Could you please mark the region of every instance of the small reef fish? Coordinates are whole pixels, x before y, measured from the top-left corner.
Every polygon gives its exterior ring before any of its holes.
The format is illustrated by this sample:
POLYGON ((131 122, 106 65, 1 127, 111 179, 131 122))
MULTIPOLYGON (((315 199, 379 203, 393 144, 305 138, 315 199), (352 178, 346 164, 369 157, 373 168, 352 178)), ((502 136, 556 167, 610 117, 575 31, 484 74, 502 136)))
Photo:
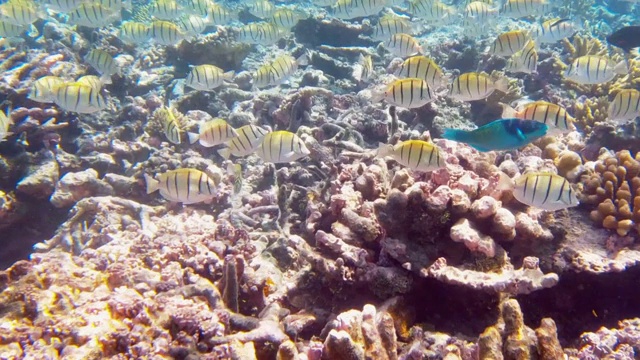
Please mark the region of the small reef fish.
POLYGON ((153 21, 149 29, 149 36, 152 40, 158 44, 163 45, 175 45, 179 43, 187 37, 181 30, 178 25, 168 21, 158 20, 153 21))
POLYGON ((414 56, 405 60, 395 73, 396 76, 402 78, 417 78, 425 80, 430 87, 438 88, 444 84, 447 80, 443 71, 432 59, 425 56, 414 56))
POLYGON ((28 98, 34 101, 42 103, 54 103, 54 92, 57 87, 65 82, 62 78, 55 76, 45 76, 36 80, 32 83, 30 92, 28 98))
POLYGON ((70 13, 69 22, 70 24, 94 28, 103 27, 108 25, 120 18, 120 12, 103 6, 96 3, 84 3, 70 13))
POLYGON ((410 34, 412 33, 412 28, 410 23, 405 19, 401 17, 393 15, 385 15, 379 19, 378 23, 373 27, 373 32, 371 36, 374 40, 384 41, 390 38, 392 35, 401 33, 410 34))
POLYGON ((213 3, 209 6, 208 6, 205 14, 200 14, 208 19, 212 25, 226 25, 236 20, 237 20, 237 14, 231 11, 225 7, 218 4, 213 3))
POLYGON ((184 33, 194 37, 203 33, 208 25, 208 23, 205 18, 203 18, 197 15, 190 15, 185 17, 181 17, 178 22, 178 25, 182 31, 184 33))
MULTIPOLYGON (((410 12, 415 16, 420 18, 426 22, 431 25, 445 25, 450 23, 456 20, 455 13, 455 9, 451 6, 445 4, 439 1, 433 1, 429 4, 426 4, 426 6, 421 6, 417 8, 412 9, 410 4, 410 12)), ((425 5, 426 2, 422 2, 421 5, 425 5)))
POLYGON ((466 6, 464 10, 464 14, 465 18, 470 18, 476 23, 484 23, 492 19, 498 15, 498 8, 495 8, 488 4, 480 1, 473 1, 466 6))
POLYGON ((270 132, 265 129, 254 125, 246 125, 236 129, 237 136, 232 138, 230 141, 226 143, 227 147, 218 150, 219 155, 226 159, 227 159, 232 155, 236 157, 244 157, 249 155, 255 151, 261 144, 265 136, 270 132))
POLYGON ((4 20, 0 20, 0 37, 4 37, 15 38, 19 37, 27 30, 27 26, 23 25, 16 25, 4 20))
POLYGON ((531 206, 550 211, 554 211, 577 206, 579 203, 576 192, 568 181, 564 177, 551 173, 528 173, 518 177, 514 182, 514 187, 513 196, 520 202, 526 205, 531 206))
POLYGON ((276 10, 276 7, 267 0, 260 0, 256 1, 248 7, 248 12, 254 16, 262 19, 266 19, 272 16, 276 10))
POLYGON ((185 80, 185 85, 197 90, 206 91, 212 90, 222 85, 226 81, 231 81, 235 73, 234 71, 225 72, 217 66, 205 64, 192 67, 192 68, 185 80))
POLYGON ((549 128, 548 132, 550 135, 558 133, 568 133, 575 130, 575 119, 562 106, 544 101, 537 101, 523 105, 517 110, 505 105, 502 114, 502 118, 516 118, 526 120, 531 120, 546 124, 549 128))
POLYGON ((278 57, 272 62, 264 65, 257 70, 253 78, 253 86, 260 89, 270 86, 276 86, 287 80, 292 74, 296 72, 299 66, 303 66, 308 64, 308 55, 304 54, 296 59, 292 56, 288 54, 285 54, 278 57))
POLYGON ((90 65, 100 73, 105 84, 111 84, 111 76, 115 74, 121 75, 121 70, 117 63, 111 55, 107 52, 103 50, 98 49, 90 50, 84 58, 84 61, 90 65))
POLYGON ((183 2, 187 5, 185 5, 184 9, 187 14, 196 15, 206 17, 208 14, 208 10, 215 4, 210 0, 188 0, 183 2))
POLYGON ((98 77, 94 75, 86 75, 81 77, 76 80, 76 83, 87 85, 92 87, 98 91, 100 91, 105 83, 103 78, 98 77))
POLYGON ((511 118, 509 119, 499 119, 482 126, 474 130, 469 131, 456 129, 445 129, 442 137, 449 140, 465 143, 482 152, 501 150, 511 150, 520 148, 547 134, 548 128, 547 124, 532 120, 526 120, 511 118))
POLYGON ((282 38, 284 33, 281 29, 270 23, 264 22, 258 22, 252 23, 240 27, 237 39, 240 42, 251 44, 260 44, 264 46, 272 45, 282 38))
POLYGON ((640 26, 636 25, 632 26, 627 26, 623 27, 612 33, 606 37, 606 41, 611 45, 617 47, 621 49, 627 53, 631 51, 632 49, 640 47, 640 26))
POLYGON ((487 50, 488 53, 498 56, 510 56, 521 50, 531 38, 527 30, 513 30, 500 34, 487 50))
POLYGON ((347 20, 360 17, 365 17, 378 14, 387 4, 387 0, 337 0, 331 8, 331 12, 333 16, 339 19, 347 20))
POLYGON ((13 135, 11 134, 13 133, 9 132, 9 128, 13 123, 10 116, 10 111, 0 111, 0 142, 5 141, 7 137, 13 135))
POLYGON ((572 36, 583 27, 580 25, 575 23, 568 19, 551 19, 544 22, 538 27, 533 30, 531 34, 535 41, 540 44, 551 43, 555 43, 564 39, 572 36))
POLYGON ((53 99, 56 104, 65 110, 80 113, 93 113, 106 108, 106 103, 99 91, 88 85, 75 82, 73 83, 65 83, 55 86, 53 93, 53 99))
POLYGON ((238 195, 242 189, 243 181, 242 166, 239 164, 234 164, 230 162, 227 167, 227 174, 233 178, 233 193, 238 195))
POLYGON ((296 11, 289 9, 285 8, 281 8, 276 10, 270 17, 270 22, 276 26, 280 28, 286 29, 290 29, 296 25, 301 20, 308 16, 300 11, 296 11))
POLYGON ((268 133, 263 139, 262 143, 256 150, 256 154, 266 162, 279 163, 287 163, 295 161, 310 154, 310 152, 302 140, 294 133, 282 130, 268 133))
POLYGON ((363 56, 365 55, 360 54, 358 62, 354 67, 353 75, 354 79, 358 82, 363 82, 368 80, 373 72, 373 66, 372 57, 369 55, 363 56))
POLYGON ((622 61, 617 64, 606 58, 598 56, 587 55, 576 58, 565 72, 564 77, 567 79, 577 83, 586 85, 606 83, 610 81, 617 75, 624 75, 628 73, 627 65, 625 61, 622 61))
POLYGON ((501 15, 513 18, 520 18, 535 15, 543 15, 551 10, 551 5, 549 0, 507 0, 501 9, 500 13, 501 15))
POLYGON ((174 20, 179 18, 183 14, 177 2, 173 0, 155 0, 151 5, 149 9, 149 15, 157 19, 162 20, 174 20))
POLYGON ((387 50, 396 56, 402 57, 406 57, 414 55, 423 53, 423 49, 415 38, 410 35, 401 33, 399 34, 393 34, 384 44, 387 50))
POLYGON ((226 142, 238 136, 236 132, 225 120, 217 118, 200 125, 199 129, 199 133, 187 133, 191 145, 199 141, 200 144, 205 147, 212 147, 226 142))
POLYGON ((538 54, 536 48, 535 42, 533 40, 529 40, 525 46, 520 50, 514 54, 508 59, 505 67, 505 71, 515 73, 522 73, 531 74, 537 71, 538 54))
POLYGON ((121 39, 126 42, 136 44, 140 44, 148 41, 151 39, 149 26, 143 23, 137 22, 125 22, 120 26, 119 33, 121 39))
POLYGON ((617 93, 613 101, 609 104, 608 113, 608 120, 614 121, 619 123, 623 123, 627 121, 633 120, 640 115, 640 92, 635 89, 623 89, 617 93))
POLYGON ((453 82, 449 92, 449 97, 463 101, 470 101, 481 100, 487 98, 496 90, 503 92, 507 92, 509 87, 508 78, 502 77, 494 81, 487 74, 474 72, 460 74, 453 82))
POLYGON ((158 113, 163 130, 165 135, 170 142, 177 145, 181 144, 181 135, 183 131, 181 125, 175 115, 172 109, 164 106, 161 108, 156 110, 158 113))
POLYGON ((70 12, 81 5, 83 2, 83 0, 48 0, 43 2, 42 1, 43 6, 53 11, 58 12, 70 12))
POLYGON ((147 190, 147 195, 157 191, 166 199, 173 202, 179 202, 185 204, 191 204, 209 201, 216 197, 217 189, 217 182, 205 173, 196 169, 187 168, 168 171, 162 174, 158 175, 156 179, 147 174, 144 174, 147 190))
POLYGON ((407 108, 418 108, 423 106, 434 99, 434 95, 431 89, 425 80, 416 78, 408 78, 394 81, 387 86, 385 90, 376 92, 375 90, 372 95, 372 102, 378 102, 384 100, 394 105, 407 108))
POLYGON ((440 155, 438 147, 432 143, 420 140, 410 140, 397 143, 397 145, 383 144, 378 148, 376 156, 382 158, 387 157, 391 157, 400 164, 414 170, 428 172, 436 170, 446 166, 445 161, 440 155))
POLYGON ((28 1, 10 1, 0 5, 0 20, 13 24, 13 25, 24 26, 32 24, 40 18, 45 18, 47 14, 42 14, 37 7, 36 4, 28 1))
POLYGON ((97 0, 97 3, 107 8, 117 11, 124 9, 125 9, 131 12, 133 7, 132 0, 97 0))

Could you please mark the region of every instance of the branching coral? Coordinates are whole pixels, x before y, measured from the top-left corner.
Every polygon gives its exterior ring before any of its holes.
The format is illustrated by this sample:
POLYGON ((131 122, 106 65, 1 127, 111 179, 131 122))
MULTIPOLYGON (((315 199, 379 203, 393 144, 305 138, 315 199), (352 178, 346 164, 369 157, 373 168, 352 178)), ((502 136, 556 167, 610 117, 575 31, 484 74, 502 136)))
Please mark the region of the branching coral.
POLYGON ((575 124, 579 131, 583 132, 585 134, 590 134, 595 124, 606 121, 608 114, 608 110, 609 102, 606 96, 598 97, 588 98, 582 102, 580 101, 575 101, 573 112, 576 120, 575 124))
POLYGON ((594 169, 594 173, 583 178, 584 191, 583 198, 585 203, 598 207, 590 213, 591 219, 608 229, 615 230, 622 236, 626 235, 633 229, 640 233, 640 153, 633 157, 629 151, 621 151, 613 155, 607 154, 596 162, 594 169))

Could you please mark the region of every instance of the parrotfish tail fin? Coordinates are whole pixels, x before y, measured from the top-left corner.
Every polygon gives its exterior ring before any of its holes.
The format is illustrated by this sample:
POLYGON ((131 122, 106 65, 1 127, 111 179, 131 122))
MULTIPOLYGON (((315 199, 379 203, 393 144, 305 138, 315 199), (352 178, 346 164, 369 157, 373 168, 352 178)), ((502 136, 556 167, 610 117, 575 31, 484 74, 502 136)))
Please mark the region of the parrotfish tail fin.
POLYGON ((628 53, 625 53, 625 60, 619 62, 619 63, 615 65, 614 70, 615 73, 621 75, 627 75, 629 72, 630 67, 630 63, 628 53))
POLYGON ((379 158, 383 158, 387 156, 392 152, 393 148, 392 144, 379 143, 379 146, 375 153, 375 156, 379 158))
POLYGON ((508 78, 504 77, 500 77, 500 78, 496 80, 494 84, 495 84, 496 90, 498 90, 504 93, 507 93, 509 88, 509 82, 508 78))
POLYGON ((188 132, 187 135, 188 135, 188 139, 190 144, 193 144, 199 140, 200 136, 198 133, 196 133, 188 132))
POLYGON ((110 75, 106 74, 104 74, 100 77, 99 81, 100 80, 101 85, 107 84, 112 84, 112 80, 110 75))
POLYGON ((500 103, 500 104, 502 107, 503 111, 501 117, 502 118, 515 118, 516 116, 516 110, 508 104, 500 103))
POLYGON ((305 51, 306 52, 296 59, 297 64, 300 66, 307 66, 309 63, 311 58, 311 54, 309 50, 305 50, 305 51))
POLYGON ((446 128, 442 134, 442 138, 459 142, 466 142, 466 141, 468 137, 468 132, 464 130, 446 128))
POLYGON ((229 159, 231 155, 231 152, 229 148, 225 147, 226 148, 222 148, 218 150, 217 149, 218 154, 225 159, 229 159))
POLYGON ((149 175, 145 173, 144 176, 146 184, 146 188, 147 194, 151 194, 159 189, 159 181, 158 181, 149 175))
POLYGON ((228 71, 223 74, 223 79, 226 81, 232 81, 235 74, 235 71, 228 71))

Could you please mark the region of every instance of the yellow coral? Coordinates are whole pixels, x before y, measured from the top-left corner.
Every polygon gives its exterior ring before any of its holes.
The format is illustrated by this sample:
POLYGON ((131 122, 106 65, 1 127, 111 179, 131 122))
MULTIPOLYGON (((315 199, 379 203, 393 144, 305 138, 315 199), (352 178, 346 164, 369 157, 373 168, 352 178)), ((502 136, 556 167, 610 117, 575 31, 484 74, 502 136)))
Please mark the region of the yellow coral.
POLYGON ((573 111, 575 119, 575 125, 578 130, 584 134, 588 134, 596 123, 606 121, 608 115, 609 99, 605 96, 587 98, 584 102, 577 102, 574 104, 573 111))
POLYGON ((596 206, 590 215, 591 219, 608 229, 615 230, 622 236, 626 235, 634 228, 640 233, 640 152, 634 158, 629 151, 623 150, 613 155, 607 154, 596 162, 593 173, 587 175, 582 178, 583 191, 582 198, 583 203, 596 206))

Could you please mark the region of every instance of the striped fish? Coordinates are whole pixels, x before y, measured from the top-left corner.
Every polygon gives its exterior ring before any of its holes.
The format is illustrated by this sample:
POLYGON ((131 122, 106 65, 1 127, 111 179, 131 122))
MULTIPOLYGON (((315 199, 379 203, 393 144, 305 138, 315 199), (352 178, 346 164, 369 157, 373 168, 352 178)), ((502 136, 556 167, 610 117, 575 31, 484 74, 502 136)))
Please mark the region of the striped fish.
POLYGON ((640 115, 640 92, 635 89, 623 89, 617 93, 613 101, 609 104, 608 113, 608 119, 616 122, 623 123, 630 120, 633 120, 640 115))
POLYGON ((132 0, 97 0, 97 3, 105 7, 114 11, 120 11, 123 9, 125 9, 129 11, 132 11, 133 3, 132 5, 132 0))
POLYGON ((282 130, 268 133, 263 139, 262 143, 256 150, 256 154, 266 162, 279 163, 287 163, 295 161, 306 156, 310 153, 303 141, 294 133, 282 130))
POLYGON ((196 169, 187 168, 168 171, 162 174, 158 175, 156 179, 144 173, 147 195, 157 191, 166 199, 173 202, 179 202, 185 204, 191 204, 210 201, 216 196, 217 190, 217 186, 216 181, 205 173, 196 169))
POLYGON ((226 25, 236 20, 237 20, 237 14, 222 6, 218 4, 211 4, 207 9, 207 11, 205 15, 209 20, 212 25, 226 25))
POLYGON ((422 19, 431 25, 443 25, 448 24, 456 20, 455 15, 455 9, 451 6, 445 4, 439 1, 432 1, 430 4, 424 5, 425 2, 422 2, 419 8, 410 9, 411 14, 422 19))
POLYGON ((537 69, 538 56, 534 40, 530 40, 522 49, 515 53, 512 57, 508 59, 505 69, 507 72, 533 74, 537 69))
POLYGON ((280 56, 270 63, 264 65, 257 70, 254 76, 254 87, 258 88, 262 88, 270 86, 275 86, 280 84, 290 77, 297 70, 299 65, 306 65, 308 61, 308 58, 306 54, 301 55, 298 59, 296 59, 290 55, 286 54, 280 56))
POLYGON ((476 24, 483 24, 488 21, 494 18, 498 15, 498 9, 493 7, 486 3, 479 1, 473 1, 466 6, 464 12, 464 17, 469 18, 474 20, 476 24))
POLYGON ((186 38, 185 34, 183 33, 177 25, 171 22, 161 20, 157 20, 152 22, 149 31, 149 35, 152 40, 157 43, 161 45, 175 45, 179 43, 186 38))
POLYGON ((508 80, 504 77, 494 81, 486 74, 474 72, 460 74, 453 82, 449 92, 449 96, 455 99, 463 101, 472 101, 485 99, 489 96, 496 90, 504 92, 508 91, 508 80))
POLYGON ((282 8, 275 11, 270 18, 270 22, 276 26, 288 30, 295 26, 298 22, 306 17, 306 15, 300 11, 296 11, 286 8, 282 8))
POLYGON ((560 210, 579 205, 576 193, 569 182, 564 178, 558 175, 550 173, 528 173, 520 176, 516 179, 513 194, 518 201, 526 205, 535 207, 550 211, 560 210))
POLYGON ((239 135, 237 133, 225 120, 218 118, 212 120, 200 125, 199 129, 199 133, 188 133, 189 142, 192 144, 199 141, 200 144, 205 147, 212 147, 229 141, 239 135))
POLYGON ((185 12, 192 15, 198 15, 204 17, 208 16, 208 11, 210 7, 215 6, 211 0, 186 0, 188 1, 183 1, 187 4, 184 8, 185 12))
POLYGON ((98 91, 100 91, 102 87, 104 84, 103 79, 93 75, 86 75, 81 77, 76 80, 76 83, 87 85, 92 87, 98 91))
POLYGON ((194 37, 203 33, 208 25, 208 21, 200 16, 196 15, 190 15, 185 17, 181 17, 178 22, 178 25, 182 31, 184 33, 194 37))
POLYGON ((353 76, 356 81, 360 82, 368 80, 373 72, 373 68, 372 57, 369 55, 363 56, 365 55, 360 54, 358 62, 354 67, 353 76))
POLYGON ((149 15, 157 19, 162 20, 174 20, 179 18, 183 14, 177 2, 173 0, 155 0, 151 5, 149 9, 149 15))
POLYGON ((625 61, 622 61, 617 64, 606 58, 597 56, 588 55, 576 58, 566 71, 564 75, 566 79, 581 84, 599 84, 609 82, 617 75, 623 75, 628 73, 625 61))
POLYGON ((322 7, 327 7, 332 6, 336 4, 337 0, 311 0, 311 1, 315 6, 322 7))
POLYGON ((378 22, 373 29, 373 32, 371 36, 374 40, 384 41, 390 38, 392 35, 402 33, 411 34, 412 32, 411 24, 406 20, 398 16, 384 15, 378 22))
POLYGON ((64 83, 55 87, 53 93, 53 99, 56 104, 65 110, 80 113, 93 113, 106 108, 106 103, 99 91, 88 85, 77 83, 64 83))
POLYGON ((423 56, 414 56, 405 60, 395 73, 396 76, 402 78, 417 78, 425 80, 430 87, 434 88, 438 88, 443 85, 446 80, 446 78, 440 67, 430 58, 423 56))
POLYGON ((119 19, 120 17, 120 12, 95 3, 84 3, 71 12, 69 18, 69 23, 76 25, 89 27, 92 28, 104 27, 119 19))
POLYGON ((387 0, 338 0, 331 8, 333 17, 346 20, 361 17, 365 17, 378 14, 387 4, 387 0))
POLYGON ((487 50, 490 54, 498 56, 510 56, 521 50, 531 38, 527 30, 513 30, 500 34, 487 50))
POLYGON ((0 37, 7 37, 11 38, 14 37, 19 37, 27 30, 27 26, 23 25, 16 25, 12 23, 5 20, 0 20, 0 37))
POLYGON ((64 83, 64 81, 62 78, 55 76, 45 76, 36 80, 32 83, 30 92, 28 96, 29 99, 37 102, 44 103, 54 103, 54 92, 56 88, 60 85, 64 83))
POLYGON ((530 16, 535 15, 542 15, 549 12, 552 7, 548 0, 507 0, 501 9, 500 13, 501 15, 513 18, 518 18, 530 16))
POLYGON ((433 100, 434 96, 430 88, 425 80, 416 78, 410 78, 397 80, 388 85, 384 91, 379 93, 373 93, 372 98, 372 102, 378 102, 381 100, 385 100, 391 104, 407 108, 419 108, 433 100))
POLYGON ((105 84, 111 84, 111 76, 115 74, 121 75, 121 71, 117 63, 111 55, 107 52, 103 50, 97 49, 93 49, 87 53, 87 54, 84 58, 84 60, 101 74, 105 84))
POLYGON ((41 13, 38 9, 35 3, 31 3, 26 1, 11 1, 0 5, 0 20, 7 22, 14 25, 23 26, 32 24, 40 18, 44 18, 46 15, 41 13))
POLYGON ((254 125, 246 125, 236 129, 237 136, 233 138, 227 143, 227 147, 217 151, 223 158, 227 159, 232 155, 236 157, 244 157, 249 155, 255 151, 262 142, 263 138, 270 132, 265 129, 254 125))
POLYGON ((406 57, 422 53, 423 49, 415 38, 407 34, 401 33, 399 34, 394 34, 384 43, 387 50, 396 56, 402 57, 406 57))
POLYGON ((225 72, 216 66, 205 64, 192 67, 191 72, 186 76, 185 85, 197 90, 206 91, 214 89, 222 85, 226 81, 232 80, 234 75, 234 71, 225 72))
POLYGON ((517 110, 505 105, 502 115, 502 118, 516 118, 526 120, 532 120, 546 124, 549 128, 548 134, 561 133, 567 133, 576 129, 574 125, 575 119, 564 108, 556 104, 543 101, 535 101, 537 102, 532 102, 518 108, 517 110))
POLYGON ((154 115, 159 118, 165 135, 168 140, 172 143, 177 145, 181 144, 182 134, 183 131, 180 124, 173 111, 173 109, 163 106, 155 111, 154 115))
POLYGON ((565 38, 571 37, 583 27, 580 24, 572 22, 568 19, 552 19, 544 22, 532 31, 532 36, 536 41, 536 42, 541 44, 548 43, 554 43, 560 41, 565 38))
POLYGON ((6 140, 6 137, 12 135, 12 134, 13 133, 9 132, 9 128, 13 123, 13 122, 10 116, 10 111, 0 111, 0 142, 6 140))
POLYGON ((267 0, 259 0, 256 1, 248 7, 248 12, 254 16, 262 19, 266 19, 271 17, 274 13, 276 9, 274 5, 267 0))
POLYGON ((413 170, 428 172, 436 170, 445 167, 445 161, 440 155, 438 147, 432 143, 420 140, 409 140, 397 143, 395 146, 388 144, 384 144, 379 147, 376 156, 381 158, 386 157, 391 157, 400 164, 413 170))
POLYGON ((264 22, 257 22, 255 23, 251 23, 243 26, 239 29, 239 33, 236 39, 240 42, 251 44, 260 44, 266 46, 275 44, 279 40, 281 39, 284 33, 283 30, 270 23, 264 22))
POLYGON ((119 35, 120 39, 126 42, 136 44, 140 44, 149 41, 151 38, 149 31, 149 27, 145 24, 138 22, 130 22, 125 22, 120 26, 119 35))

